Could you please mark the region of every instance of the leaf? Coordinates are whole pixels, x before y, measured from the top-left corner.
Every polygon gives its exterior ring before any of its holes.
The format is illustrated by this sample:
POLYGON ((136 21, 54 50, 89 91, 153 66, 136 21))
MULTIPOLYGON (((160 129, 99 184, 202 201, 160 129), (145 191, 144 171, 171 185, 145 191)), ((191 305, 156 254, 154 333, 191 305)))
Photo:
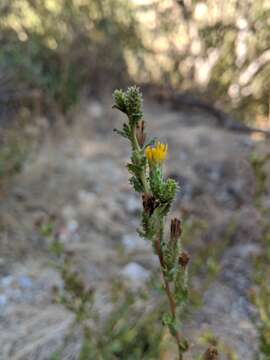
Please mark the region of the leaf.
POLYGON ((121 111, 125 113, 126 113, 127 109, 126 102, 126 96, 124 91, 118 89, 114 91, 113 96, 115 103, 116 104, 112 107, 116 108, 121 111))
POLYGON ((132 176, 129 180, 130 183, 133 187, 135 191, 140 193, 144 191, 143 185, 139 179, 135 176, 132 176))
POLYGON ((127 137, 124 131, 114 128, 113 131, 119 135, 126 138, 127 137))
POLYGON ((171 314, 167 313, 165 313, 164 315, 163 313, 162 320, 163 324, 167 326, 169 326, 173 324, 174 322, 174 320, 171 314))
POLYGON ((129 139, 130 141, 131 137, 131 130, 128 124, 124 123, 122 129, 122 130, 117 129, 113 129, 113 131, 125 138, 129 139))

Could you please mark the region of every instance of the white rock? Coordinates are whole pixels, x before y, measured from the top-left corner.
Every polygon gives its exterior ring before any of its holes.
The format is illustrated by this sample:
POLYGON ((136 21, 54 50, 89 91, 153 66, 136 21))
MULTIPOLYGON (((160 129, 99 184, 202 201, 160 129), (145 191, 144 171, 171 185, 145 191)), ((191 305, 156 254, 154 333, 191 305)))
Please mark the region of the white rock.
POLYGON ((3 306, 5 306, 7 303, 7 299, 6 295, 2 294, 0 294, 0 307, 3 306))
POLYGON ((135 251, 147 251, 151 250, 151 243, 143 239, 136 233, 130 233, 132 234, 127 234, 123 236, 122 240, 122 244, 124 247, 127 253, 129 253, 135 251))
POLYGON ((131 284, 136 287, 142 285, 150 278, 150 272, 147 270, 142 266, 137 263, 133 262, 127 264, 121 271, 122 276, 133 283, 131 284))
POLYGON ((141 204, 138 198, 133 196, 129 196, 127 199, 126 204, 126 208, 129 213, 135 213, 141 210, 141 204))
POLYGON ((18 282, 21 288, 25 289, 29 289, 33 287, 33 282, 31 278, 29 276, 25 275, 21 275, 20 277, 19 275, 18 282))
POLYGON ((3 277, 1 280, 1 286, 3 287, 7 287, 11 286, 12 282, 14 281, 14 277, 11 275, 10 275, 3 277))
POLYGON ((92 101, 88 106, 88 112, 91 117, 96 118, 100 118, 103 114, 103 109, 101 104, 97 101, 92 101))
POLYGON ((77 221, 73 219, 74 220, 70 220, 67 225, 67 229, 70 233, 74 234, 72 233, 76 233, 77 229, 78 231, 79 225, 77 221))
POLYGON ((81 203, 86 204, 90 205, 88 206, 93 206, 97 201, 97 197, 95 193, 86 191, 85 190, 81 190, 79 191, 78 192, 78 199, 81 203))
POLYGON ((70 205, 65 205, 67 206, 63 207, 62 211, 62 215, 67 221, 72 220, 76 217, 77 213, 75 208, 74 207, 70 205))

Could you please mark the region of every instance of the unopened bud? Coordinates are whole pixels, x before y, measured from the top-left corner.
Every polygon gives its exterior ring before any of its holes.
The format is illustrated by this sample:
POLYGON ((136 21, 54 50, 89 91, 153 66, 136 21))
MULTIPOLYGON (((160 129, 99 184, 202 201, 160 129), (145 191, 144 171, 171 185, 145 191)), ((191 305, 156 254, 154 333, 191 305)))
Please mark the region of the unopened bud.
POLYGON ((203 359, 206 360, 218 360, 218 349, 217 351, 216 347, 212 346, 208 348, 205 353, 203 359))
POLYGON ((175 218, 171 220, 171 241, 175 243, 176 243, 179 238, 180 238, 182 231, 181 221, 179 219, 175 218))
POLYGON ((185 269, 186 268, 188 264, 190 259, 190 255, 187 252, 183 251, 180 255, 178 261, 181 266, 185 269))

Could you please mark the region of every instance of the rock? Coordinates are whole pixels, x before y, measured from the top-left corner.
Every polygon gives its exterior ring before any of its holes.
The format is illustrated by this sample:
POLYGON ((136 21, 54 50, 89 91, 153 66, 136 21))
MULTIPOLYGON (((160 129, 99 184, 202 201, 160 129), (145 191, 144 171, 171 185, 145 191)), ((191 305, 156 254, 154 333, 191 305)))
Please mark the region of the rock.
MULTIPOLYGON (((197 338, 210 331, 218 340, 222 344, 240 359, 252 360, 257 357, 259 346, 259 335, 257 327, 258 319, 258 311, 249 298, 249 291, 252 286, 252 256, 258 254, 260 250, 258 246, 252 243, 236 245, 226 251, 221 262, 222 269, 219 278, 210 287, 206 292, 204 296, 204 306, 193 319, 193 324, 195 331, 191 338, 197 338)), ((225 359, 224 354, 222 354, 221 360, 225 359)))
POLYGON ((128 212, 132 214, 138 214, 141 209, 141 203, 138 197, 133 196, 129 196, 126 201, 126 202, 125 206, 128 212))
POLYGON ((93 205, 95 205, 97 201, 97 197, 95 193, 83 190, 80 190, 78 193, 78 198, 79 202, 83 204, 84 206, 91 207, 92 209, 93 205))
POLYGON ((0 294, 0 308, 5 306, 7 303, 7 298, 5 294, 0 294))
POLYGON ((121 275, 126 279, 132 282, 132 286, 137 287, 143 285, 150 277, 150 272, 144 268, 144 267, 139 264, 134 262, 131 262, 125 266, 121 271, 121 275))
POLYGON ((91 101, 91 102, 88 106, 88 112, 90 116, 96 119, 101 117, 103 114, 103 109, 101 103, 97 101, 91 101))
POLYGON ((74 207, 70 205, 66 205, 62 210, 62 215, 64 219, 69 220, 73 220, 75 218, 76 214, 77 213, 75 208, 74 207))
POLYGON ((74 220, 70 220, 67 225, 67 230, 72 234, 76 233, 78 229, 79 225, 77 221, 73 219, 74 220))
POLYGON ((79 228, 79 224, 78 223, 75 219, 71 219, 73 220, 68 221, 66 225, 61 227, 59 230, 58 235, 59 240, 63 243, 67 243, 80 240, 80 236, 78 232, 79 228))
POLYGON ((29 289, 33 287, 33 282, 31 278, 29 276, 25 275, 21 275, 20 277, 19 275, 18 282, 19 286, 24 289, 29 289))
POLYGON ((12 275, 8 275, 4 277, 1 280, 1 287, 5 288, 11 286, 12 282, 14 281, 14 277, 12 275))
POLYGON ((125 234, 122 239, 122 243, 127 253, 136 252, 136 251, 140 252, 147 251, 147 252, 152 249, 151 248, 150 242, 147 241, 143 239, 136 233, 133 233, 129 234, 125 234))

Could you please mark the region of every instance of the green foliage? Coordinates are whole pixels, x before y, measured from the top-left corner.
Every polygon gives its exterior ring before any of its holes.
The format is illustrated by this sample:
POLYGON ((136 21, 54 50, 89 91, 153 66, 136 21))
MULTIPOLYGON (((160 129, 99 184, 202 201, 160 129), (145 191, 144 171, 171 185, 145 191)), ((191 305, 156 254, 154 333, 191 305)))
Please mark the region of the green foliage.
POLYGON ((251 164, 253 168, 256 179, 256 197, 260 202, 261 196, 262 196, 267 193, 267 173, 264 168, 266 164, 270 159, 270 155, 260 156, 259 156, 255 153, 253 153, 250 160, 251 164))
MULTIPOLYGON (((0 75, 4 74, 8 81, 4 83, 2 91, 6 96, 12 100, 14 95, 19 96, 20 92, 24 93, 29 90, 36 89, 42 90, 46 103, 55 104, 59 106, 61 110, 66 111, 77 101, 81 90, 85 87, 98 91, 98 85, 102 83, 102 91, 104 91, 104 84, 108 85, 117 78, 118 82, 125 81, 126 63, 124 52, 128 49, 133 51, 141 47, 136 28, 136 20, 132 11, 133 5, 119 0, 87 0, 83 2, 76 0, 47 0, 43 1, 19 0, 2 0, 0 6, 0 29, 1 33, 0 46, 0 75)), ((0 89, 2 84, 0 80, 0 89)))
MULTIPOLYGON (((64 112, 78 100, 81 91, 85 88, 96 93, 104 92, 104 85, 114 85, 116 81, 125 84, 132 75, 137 82, 165 84, 177 89, 194 92, 208 99, 217 101, 228 109, 244 115, 248 121, 254 121, 254 117, 267 116, 268 110, 270 78, 269 43, 269 7, 266 0, 253 0, 247 13, 245 3, 217 1, 213 11, 213 0, 203 1, 207 12, 206 16, 198 18, 200 3, 193 1, 184 6, 185 10, 174 1, 168 2, 165 7, 163 2, 150 1, 148 5, 137 4, 133 1, 117 0, 43 0, 2 0, 0 6, 0 74, 4 74, 4 81, 0 83, 0 101, 6 103, 23 93, 39 88, 45 98, 45 105, 58 105, 64 112), (205 79, 201 81, 201 63, 206 65, 205 79), (153 23, 146 21, 148 15, 156 19, 153 23), (176 41, 181 35, 181 42, 176 41)), ((134 123, 141 118, 141 112, 132 89, 125 96, 133 100, 127 105, 120 92, 115 94, 120 110, 132 114, 134 123)))
POLYGON ((179 267, 178 267, 176 271, 175 278, 175 285, 176 283, 175 290, 175 296, 177 304, 182 308, 183 308, 183 305, 186 305, 188 300, 188 280, 187 269, 183 269, 179 267))
MULTIPOLYGON (((142 95, 138 87, 134 86, 130 86, 125 93, 123 90, 114 90, 113 96, 115 103, 114 107, 121 111, 127 115, 129 120, 130 129, 134 128, 138 123, 141 119, 143 115, 142 110, 142 95)), ((127 124, 123 124, 126 125, 127 129, 127 124)))
MULTIPOLYGON (((144 211, 142 213, 142 230, 139 230, 139 234, 146 239, 150 240, 154 240, 155 237, 160 230, 161 230, 162 224, 161 220, 163 216, 161 212, 162 212, 162 208, 158 207, 159 208, 156 208, 152 214, 150 214, 144 211)), ((155 244, 153 244, 154 248, 155 250, 155 244)))
POLYGON ((269 358, 270 354, 270 296, 269 271, 268 266, 270 259, 270 241, 267 246, 268 246, 268 257, 267 255, 263 258, 257 258, 257 265, 256 280, 259 287, 258 290, 253 293, 253 299, 259 311, 260 316, 261 320, 260 331, 260 336, 261 344, 260 348, 262 355, 260 359, 265 360, 269 358))
POLYGON ((0 187, 5 186, 9 182, 11 177, 16 174, 20 171, 26 159, 28 154, 31 147, 31 138, 25 134, 23 127, 14 126, 14 128, 6 130, 7 129, 2 129, 3 138, 0 144, 0 187))
POLYGON ((124 91, 120 89, 116 89, 113 94, 114 102, 115 100, 115 104, 114 106, 124 113, 128 114, 127 113, 127 108, 126 99, 126 95, 124 91))
POLYGON ((132 152, 131 162, 127 165, 129 172, 133 175, 131 179, 135 191, 143 192, 142 201, 143 209, 141 219, 141 229, 138 233, 143 237, 152 242, 154 253, 158 256, 163 277, 164 283, 164 289, 169 301, 171 313, 163 315, 163 324, 167 326, 172 336, 174 337, 177 344, 179 359, 182 359, 183 354, 188 348, 187 341, 179 334, 179 323, 181 316, 182 309, 187 302, 188 292, 187 267, 189 259, 189 255, 181 251, 181 245, 180 238, 182 230, 180 220, 174 218, 171 222, 171 232, 169 240, 165 238, 164 229, 164 224, 169 211, 178 189, 178 184, 172 179, 165 180, 163 173, 162 164, 165 161, 167 153, 167 145, 157 142, 154 148, 146 148, 144 144, 145 139, 144 128, 144 124, 139 123, 143 115, 141 106, 142 102, 142 96, 138 88, 132 87, 125 92, 121 90, 115 90, 114 95, 115 107, 126 114, 128 118, 128 122, 124 124, 123 130, 117 133, 130 140, 132 152), (137 135, 137 128, 141 130, 137 135))
POLYGON ((139 123, 138 122, 142 117, 143 113, 142 112, 142 94, 141 94, 139 89, 135 86, 134 86, 129 87, 125 93, 123 90, 115 90, 113 95, 115 103, 114 107, 115 107, 127 115, 129 119, 131 127, 135 126, 139 123))
POLYGON ((139 122, 141 119, 143 114, 142 111, 142 95, 138 87, 134 86, 128 88, 126 92, 122 90, 115 90, 113 94, 113 98, 115 103, 112 107, 116 108, 126 114, 128 118, 128 122, 123 124, 122 130, 114 129, 116 133, 129 140, 131 144, 132 150, 131 162, 127 164, 128 171, 131 173, 130 183, 133 185, 135 191, 141 193, 145 190, 146 180, 142 175, 144 174, 146 166, 146 158, 144 152, 144 148, 140 147, 137 139, 136 132, 139 122))
POLYGON ((191 93, 198 95, 211 103, 215 103, 228 111, 232 111, 240 118, 250 122, 267 117, 269 110, 270 64, 269 47, 270 39, 270 27, 269 22, 270 10, 268 0, 254 0, 249 3, 248 12, 246 2, 217 0, 193 1, 185 2, 171 1, 166 4, 152 0, 149 5, 138 10, 139 15, 146 13, 155 14, 155 21, 149 27, 147 23, 142 23, 142 32, 149 51, 138 58, 132 57, 132 63, 137 63, 136 76, 145 81, 146 74, 152 82, 157 83, 163 87, 165 83, 170 88, 191 93), (158 46, 159 42, 165 46, 158 46))
POLYGON ((13 140, 11 140, 8 144, 4 145, 0 150, 0 178, 10 176, 20 171, 21 168, 26 156, 26 154, 24 146, 17 141, 13 142, 13 140))
POLYGON ((162 169, 159 167, 155 167, 151 169, 150 180, 150 186, 154 196, 162 203, 167 203, 171 204, 176 195, 177 189, 178 191, 179 187, 175 180, 171 179, 170 178, 165 181, 163 178, 162 169))
POLYGON ((176 242, 170 241, 163 244, 163 247, 164 261, 166 265, 167 272, 167 276, 169 280, 173 280, 171 275, 174 275, 175 271, 177 271, 179 266, 175 263, 178 259, 178 254, 180 254, 180 247, 178 242, 176 242))
POLYGON ((77 272, 73 270, 72 263, 70 259, 65 255, 63 265, 57 265, 64 283, 64 287, 63 291, 57 291, 56 296, 56 301, 62 304, 76 315, 76 321, 80 323, 81 322, 92 317, 91 311, 93 306, 94 292, 92 288, 87 288, 84 281, 77 272))
POLYGON ((130 120, 131 124, 137 125, 139 120, 141 120, 142 116, 143 116, 142 109, 142 95, 138 88, 135 86, 131 87, 129 87, 125 94, 126 98, 126 112, 130 120))

